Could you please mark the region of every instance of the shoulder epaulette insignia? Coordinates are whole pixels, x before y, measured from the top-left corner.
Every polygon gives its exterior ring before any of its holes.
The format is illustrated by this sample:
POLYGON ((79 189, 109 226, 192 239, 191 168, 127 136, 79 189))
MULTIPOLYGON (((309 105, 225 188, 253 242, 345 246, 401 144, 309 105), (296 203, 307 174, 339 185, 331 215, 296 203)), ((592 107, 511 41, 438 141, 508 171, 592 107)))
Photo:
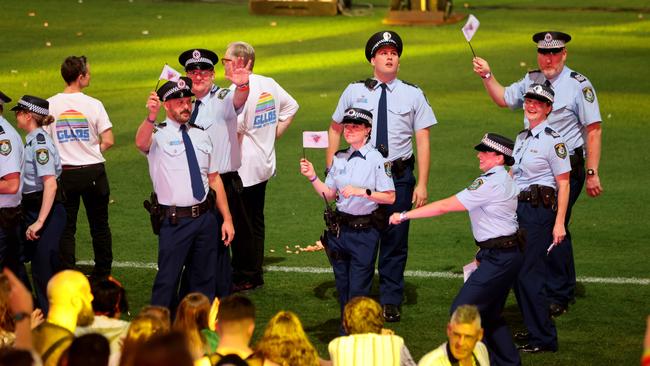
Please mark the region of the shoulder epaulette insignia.
POLYGON ((377 86, 378 82, 377 80, 370 78, 368 78, 363 82, 366 87, 371 90, 372 90, 377 86))
POLYGON ((218 86, 214 85, 213 86, 210 91, 210 94, 213 95, 220 89, 218 86))
POLYGON ((494 174, 494 172, 490 172, 490 173, 483 174, 482 176, 484 177, 488 177, 494 174))
POLYGON ((541 70, 539 69, 534 69, 536 70, 532 70, 528 71, 528 74, 541 73, 541 70))
POLYGON ((581 74, 577 72, 573 71, 572 73, 571 71, 570 77, 575 79, 576 80, 581 83, 586 81, 588 79, 581 74))
POLYGON ((343 148, 345 149, 341 149, 337 151, 336 151, 334 155, 339 155, 337 154, 347 152, 348 148, 343 148))
POLYGON ((367 81, 364 79, 360 80, 359 80, 352 83, 353 84, 361 83, 365 83, 367 81))
POLYGON ((521 134, 530 130, 526 129, 523 129, 517 133, 517 135, 521 134))
POLYGON ((546 133, 554 137, 554 138, 558 138, 561 136, 558 133, 551 128, 550 127, 546 127, 545 130, 546 133))
POLYGON ((166 122, 162 122, 158 124, 155 126, 158 128, 163 128, 167 126, 166 122))
POLYGON ((199 126, 192 122, 193 123, 189 123, 189 124, 191 127, 196 128, 202 130, 206 130, 203 127, 199 126))
POLYGON ((414 84, 404 80, 402 80, 402 84, 403 83, 407 85, 411 86, 415 88, 420 89, 418 85, 414 84))
POLYGON ((36 136, 36 140, 38 144, 45 144, 46 142, 45 136, 41 133, 38 133, 36 136))
POLYGON ((223 100, 230 91, 230 89, 224 89, 226 88, 222 89, 221 89, 217 95, 218 98, 223 100))
POLYGON ((0 134, 5 134, 5 132, 3 128, 2 127, 1 125, 0 128, 0 134))

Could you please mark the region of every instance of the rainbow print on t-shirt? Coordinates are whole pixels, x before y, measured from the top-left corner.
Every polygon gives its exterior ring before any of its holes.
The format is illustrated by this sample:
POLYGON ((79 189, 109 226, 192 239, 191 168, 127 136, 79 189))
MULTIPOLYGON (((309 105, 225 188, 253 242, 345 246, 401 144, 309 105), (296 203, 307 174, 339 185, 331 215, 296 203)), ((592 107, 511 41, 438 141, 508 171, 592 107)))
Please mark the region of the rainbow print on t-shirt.
POLYGON ((87 118, 81 113, 75 110, 67 110, 59 115, 56 121, 56 132, 59 143, 82 141, 89 141, 89 130, 87 118))
POLYGON ((277 118, 274 99, 272 95, 266 92, 262 92, 260 96, 257 103, 255 110, 255 116, 253 124, 253 128, 260 128, 277 123, 277 118))

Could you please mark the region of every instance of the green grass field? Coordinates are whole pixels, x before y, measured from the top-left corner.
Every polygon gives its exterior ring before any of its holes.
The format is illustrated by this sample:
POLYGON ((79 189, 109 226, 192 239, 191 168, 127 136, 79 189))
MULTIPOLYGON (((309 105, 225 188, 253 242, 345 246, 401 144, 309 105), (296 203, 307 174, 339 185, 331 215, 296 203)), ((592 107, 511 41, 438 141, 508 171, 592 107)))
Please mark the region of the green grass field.
MULTIPOLYGON (((198 47, 211 48, 221 55, 229 42, 242 39, 254 45, 257 52, 256 72, 275 78, 302 105, 293 125, 277 146, 278 172, 268 185, 266 213, 267 233, 267 266, 328 268, 324 253, 287 254, 285 247, 313 244, 322 230, 322 202, 298 171, 298 161, 302 153, 301 130, 326 130, 341 92, 349 82, 367 77, 372 73, 362 51, 369 34, 385 28, 380 22, 387 10, 384 2, 373 0, 375 10, 363 17, 293 17, 248 15, 246 2, 169 2, 134 0, 83 0, 59 1, 38 0, 2 2, 0 69, 0 90, 17 100, 23 93, 46 97, 64 89, 58 66, 67 55, 85 55, 91 60, 93 80, 86 92, 103 101, 113 122, 116 144, 106 155, 113 202, 109 208, 116 262, 156 262, 157 243, 141 204, 151 190, 146 161, 133 144, 136 128, 146 115, 144 104, 165 62, 180 70, 176 57, 183 50, 198 47)), ((482 23, 472 43, 477 53, 491 62, 494 74, 504 84, 520 79, 527 69, 536 68, 535 47, 530 38, 534 32, 553 28, 570 33, 574 39, 569 45, 569 66, 589 77, 597 89, 603 120, 603 154, 600 170, 605 193, 594 200, 583 193, 574 210, 572 228, 578 276, 582 278, 578 303, 557 321, 560 353, 522 356, 528 365, 638 365, 646 315, 650 312, 648 213, 650 172, 646 126, 648 119, 650 37, 649 2, 640 0, 610 2, 605 0, 546 2, 541 10, 535 1, 480 0, 464 10, 461 1, 456 4, 457 11, 471 11, 482 23), (620 284, 592 282, 594 278, 640 278, 636 283, 620 284), (624 7, 627 11, 580 11, 580 7, 624 7)), ((522 113, 496 108, 471 70, 471 53, 460 31, 461 24, 438 27, 393 27, 404 39, 400 78, 422 86, 440 123, 431 130, 430 200, 446 197, 468 185, 479 173, 473 146, 487 130, 512 136, 521 129, 522 113)), ((250 294, 259 308, 259 330, 278 309, 297 311, 321 355, 326 357, 326 345, 337 333, 338 310, 332 274, 267 272, 265 287, 250 294)), ((408 277, 402 323, 388 326, 404 337, 416 360, 443 341, 448 309, 462 283, 460 279, 408 277)), ((419 221, 411 225, 409 270, 460 273, 462 265, 470 261, 475 251, 466 213, 419 221)), ((133 314, 149 300, 154 269, 118 267, 113 272, 127 286, 133 314)), ((92 260, 87 225, 79 221, 78 259, 92 260)), ((506 312, 514 328, 522 326, 515 303, 510 300, 506 312)), ((311 149, 307 155, 322 172, 325 152, 311 149)), ((217 84, 224 85, 221 65, 217 69, 217 84)), ((6 119, 16 121, 11 113, 5 112, 6 119)))

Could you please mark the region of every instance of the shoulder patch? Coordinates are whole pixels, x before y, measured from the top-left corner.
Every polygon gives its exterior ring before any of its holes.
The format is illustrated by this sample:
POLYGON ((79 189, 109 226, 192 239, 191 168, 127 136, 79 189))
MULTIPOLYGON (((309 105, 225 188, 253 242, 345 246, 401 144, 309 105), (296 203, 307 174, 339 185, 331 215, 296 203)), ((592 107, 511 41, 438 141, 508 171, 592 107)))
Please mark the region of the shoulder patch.
POLYGON ((199 129, 204 131, 205 129, 203 127, 199 126, 192 122, 193 123, 189 123, 189 124, 191 127, 199 129))
POLYGON ((3 139, 5 140, 0 140, 0 154, 4 156, 6 156, 10 154, 12 150, 11 141, 8 139, 3 139))
POLYGON ((46 142, 45 136, 41 133, 38 133, 36 137, 36 140, 38 144, 45 144, 46 142))
POLYGON ((404 80, 400 80, 405 84, 408 85, 417 89, 420 89, 418 85, 414 84, 404 80))
POLYGON ((49 151, 46 149, 39 149, 37 150, 36 151, 36 159, 39 164, 43 165, 49 162, 49 151))
POLYGON ((484 180, 480 178, 477 178, 469 185, 467 189, 471 191, 473 190, 477 190, 484 182, 484 180))
POLYGON ((591 87, 586 87, 582 89, 582 92, 585 100, 590 103, 593 103, 595 99, 595 95, 591 87))
POLYGON ((570 77, 575 79, 576 80, 581 83, 586 81, 587 80, 586 77, 581 74, 577 72, 573 71, 572 73, 571 71, 570 77))
POLYGON ((551 128, 546 126, 545 131, 548 135, 550 135, 555 138, 559 138, 561 136, 558 133, 551 128))
POLYGON ((218 98, 223 100, 230 91, 230 89, 221 89, 217 95, 217 99, 218 98))
POLYGON ((363 82, 366 87, 371 90, 372 90, 377 86, 378 82, 377 80, 370 78, 369 78, 364 81, 363 82))
POLYGON ((388 161, 387 160, 384 164, 384 168, 385 172, 388 177, 392 178, 392 162, 388 161))
POLYGON ((567 154, 567 150, 565 144, 563 143, 559 143, 554 146, 556 154, 556 155, 562 159, 566 158, 567 154))

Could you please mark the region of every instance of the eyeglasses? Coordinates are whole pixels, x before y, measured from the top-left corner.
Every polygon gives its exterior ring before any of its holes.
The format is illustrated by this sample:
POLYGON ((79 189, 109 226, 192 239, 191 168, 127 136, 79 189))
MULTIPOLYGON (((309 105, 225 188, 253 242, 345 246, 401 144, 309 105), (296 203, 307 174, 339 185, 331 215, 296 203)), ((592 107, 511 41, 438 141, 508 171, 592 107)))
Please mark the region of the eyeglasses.
POLYGON ((191 78, 195 77, 200 76, 203 78, 204 78, 208 77, 212 75, 214 71, 212 70, 190 70, 192 71, 187 71, 187 75, 191 78))
POLYGON ((227 62, 232 62, 232 59, 222 58, 221 61, 222 65, 224 65, 225 66, 227 62))

